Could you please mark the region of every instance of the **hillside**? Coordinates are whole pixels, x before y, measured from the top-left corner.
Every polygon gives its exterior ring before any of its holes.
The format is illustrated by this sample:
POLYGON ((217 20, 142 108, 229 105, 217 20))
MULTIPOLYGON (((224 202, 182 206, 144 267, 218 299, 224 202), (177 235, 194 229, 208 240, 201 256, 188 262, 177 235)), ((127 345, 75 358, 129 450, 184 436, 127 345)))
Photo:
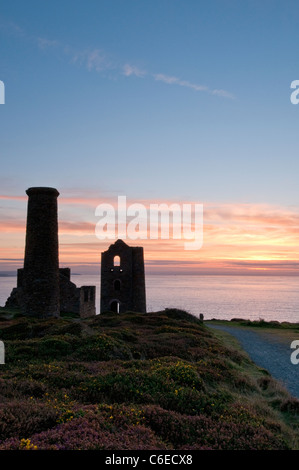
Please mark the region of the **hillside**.
POLYGON ((111 450, 174 449, 178 450, 207 449, 299 449, 299 401, 293 398, 272 379, 266 371, 255 366, 243 352, 224 342, 195 317, 183 311, 170 309, 145 315, 130 313, 120 315, 109 313, 82 320, 70 315, 60 319, 39 320, 28 318, 0 309, 0 338, 6 345, 6 364, 0 366, 0 449, 102 449, 111 450))

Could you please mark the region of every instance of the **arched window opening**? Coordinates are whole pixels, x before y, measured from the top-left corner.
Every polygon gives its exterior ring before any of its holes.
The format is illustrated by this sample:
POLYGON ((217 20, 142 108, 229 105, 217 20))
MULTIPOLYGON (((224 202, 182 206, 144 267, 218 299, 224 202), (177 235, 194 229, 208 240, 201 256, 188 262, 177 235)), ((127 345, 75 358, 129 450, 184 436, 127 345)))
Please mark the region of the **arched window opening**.
POLYGON ((117 255, 115 256, 113 262, 114 260, 114 264, 112 265, 116 266, 120 266, 120 257, 117 255))
POLYGON ((116 291, 120 291, 121 284, 120 279, 119 281, 118 279, 114 281, 114 290, 116 291))

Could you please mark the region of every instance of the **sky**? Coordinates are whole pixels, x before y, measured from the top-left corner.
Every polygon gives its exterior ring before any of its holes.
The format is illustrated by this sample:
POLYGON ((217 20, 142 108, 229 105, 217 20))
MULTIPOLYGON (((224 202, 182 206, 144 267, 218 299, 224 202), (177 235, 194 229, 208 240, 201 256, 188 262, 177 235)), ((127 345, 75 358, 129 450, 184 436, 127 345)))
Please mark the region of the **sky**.
POLYGON ((298 169, 299 106, 291 103, 291 82, 299 79, 297 46, 299 39, 299 5, 297 1, 201 0, 56 0, 41 2, 37 0, 2 0, 0 8, 0 80, 5 84, 5 104, 0 106, 0 271, 15 271, 23 262, 26 214, 26 188, 34 186, 50 186, 59 189, 60 264, 84 273, 99 272, 100 254, 113 240, 99 240, 95 235, 95 207, 104 202, 116 206, 118 196, 126 196, 130 203, 141 203, 148 208, 151 203, 203 204, 203 245, 200 250, 186 251, 181 240, 128 240, 129 245, 144 245, 147 271, 155 273, 243 274, 298 274, 299 258, 298 236, 299 216, 298 169))

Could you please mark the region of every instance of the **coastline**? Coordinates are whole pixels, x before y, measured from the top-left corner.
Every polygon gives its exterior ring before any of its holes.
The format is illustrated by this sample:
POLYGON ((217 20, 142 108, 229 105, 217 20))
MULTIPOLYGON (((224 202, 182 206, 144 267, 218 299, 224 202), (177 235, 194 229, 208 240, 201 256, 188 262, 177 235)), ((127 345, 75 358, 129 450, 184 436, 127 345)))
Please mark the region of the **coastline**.
POLYGON ((215 330, 222 332, 221 337, 224 342, 228 343, 230 341, 224 333, 234 336, 238 343, 254 363, 268 371, 272 377, 279 381, 294 397, 299 398, 299 365, 291 363, 291 356, 292 352, 291 345, 292 341, 299 340, 299 323, 293 324, 285 322, 281 323, 277 322, 252 322, 239 319, 240 320, 225 321, 217 320, 204 322, 207 326, 215 330))

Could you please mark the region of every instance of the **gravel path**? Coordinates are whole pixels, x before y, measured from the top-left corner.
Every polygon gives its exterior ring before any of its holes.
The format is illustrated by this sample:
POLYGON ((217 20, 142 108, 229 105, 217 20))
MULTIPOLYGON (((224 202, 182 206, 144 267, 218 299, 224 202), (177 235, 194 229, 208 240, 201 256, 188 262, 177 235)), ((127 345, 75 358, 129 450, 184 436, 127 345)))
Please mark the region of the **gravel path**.
POLYGON ((294 366, 291 362, 290 357, 293 350, 290 347, 290 345, 285 344, 264 332, 255 332, 240 328, 231 326, 219 325, 214 325, 208 324, 209 327, 225 331, 235 336, 243 348, 257 365, 267 370, 274 378, 283 383, 283 384, 293 396, 299 398, 299 364, 294 366))

